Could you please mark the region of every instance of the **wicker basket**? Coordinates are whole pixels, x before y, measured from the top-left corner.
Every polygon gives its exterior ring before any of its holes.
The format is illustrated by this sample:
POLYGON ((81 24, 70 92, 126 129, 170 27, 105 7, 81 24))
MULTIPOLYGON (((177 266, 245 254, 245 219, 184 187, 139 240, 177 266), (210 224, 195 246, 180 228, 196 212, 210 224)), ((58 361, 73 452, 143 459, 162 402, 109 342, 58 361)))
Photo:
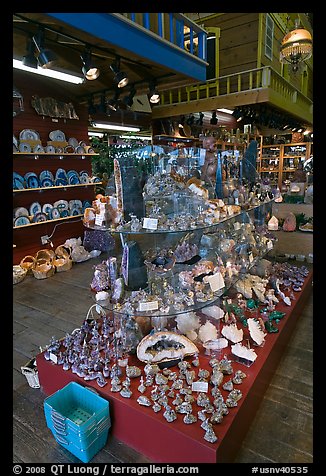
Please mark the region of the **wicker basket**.
POLYGON ((35 264, 35 258, 29 254, 22 259, 20 263, 20 267, 24 269, 28 274, 32 274, 32 269, 34 268, 35 264))
POLYGON ((37 261, 41 259, 44 259, 50 262, 52 262, 55 257, 55 254, 53 250, 49 249, 41 249, 36 253, 35 260, 37 261))
POLYGON ((55 259, 54 258, 53 265, 54 265, 57 272, 67 271, 71 269, 72 265, 72 260, 68 257, 61 256, 55 259))
POLYGON ((35 262, 35 266, 32 270, 33 274, 36 279, 44 279, 52 276, 55 272, 55 268, 52 262, 43 258, 40 259, 35 262))
POLYGON ((55 250, 55 255, 58 257, 71 257, 71 251, 72 251, 71 247, 63 245, 59 245, 55 250))
POLYGON ((28 270, 23 268, 19 265, 14 265, 13 268, 13 284, 17 284, 21 282, 26 277, 28 270))

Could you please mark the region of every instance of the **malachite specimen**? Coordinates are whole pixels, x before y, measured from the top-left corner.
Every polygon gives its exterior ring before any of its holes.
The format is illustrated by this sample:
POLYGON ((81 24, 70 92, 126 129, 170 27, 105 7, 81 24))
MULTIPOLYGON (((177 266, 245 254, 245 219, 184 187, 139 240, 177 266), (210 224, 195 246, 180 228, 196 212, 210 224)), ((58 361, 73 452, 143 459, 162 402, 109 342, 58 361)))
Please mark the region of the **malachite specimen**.
POLYGON ((257 302, 253 299, 248 299, 246 304, 248 309, 256 309, 258 307, 257 302))
POLYGON ((275 311, 277 310, 273 311, 272 311, 269 316, 269 320, 272 321, 270 320, 275 320, 279 319, 278 320, 282 319, 285 315, 285 313, 280 311, 275 311))
POLYGON ((279 329, 273 325, 274 324, 270 321, 266 321, 264 325, 265 325, 265 328, 268 333, 275 333, 279 332, 279 329))

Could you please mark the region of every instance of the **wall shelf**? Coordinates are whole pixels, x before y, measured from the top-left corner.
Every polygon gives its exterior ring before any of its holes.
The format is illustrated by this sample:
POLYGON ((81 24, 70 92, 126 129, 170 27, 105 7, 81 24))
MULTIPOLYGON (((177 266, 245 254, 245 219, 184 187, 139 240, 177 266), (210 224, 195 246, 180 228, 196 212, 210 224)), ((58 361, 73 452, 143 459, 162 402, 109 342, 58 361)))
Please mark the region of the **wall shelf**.
POLYGON ((34 188, 20 189, 13 189, 13 193, 27 192, 38 191, 47 191, 57 189, 63 189, 79 187, 86 187, 100 185, 104 182, 92 182, 94 183, 82 184, 63 185, 59 186, 41 187, 34 188))
POLYGON ((52 223, 60 221, 68 220, 70 219, 83 217, 83 214, 79 214, 77 215, 76 215, 65 217, 60 218, 52 220, 47 220, 39 222, 29 223, 25 225, 15 226, 13 228, 14 230, 22 228, 31 227, 31 226, 52 223))

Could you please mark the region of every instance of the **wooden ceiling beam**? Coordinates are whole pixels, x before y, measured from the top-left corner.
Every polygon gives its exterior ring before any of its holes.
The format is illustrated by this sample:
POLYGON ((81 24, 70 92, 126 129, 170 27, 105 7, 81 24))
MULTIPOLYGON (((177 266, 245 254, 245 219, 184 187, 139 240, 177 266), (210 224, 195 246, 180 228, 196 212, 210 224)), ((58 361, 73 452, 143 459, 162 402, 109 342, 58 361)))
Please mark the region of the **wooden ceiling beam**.
POLYGON ((268 102, 269 92, 267 88, 260 88, 244 92, 234 93, 228 95, 203 99, 191 101, 187 103, 180 103, 172 105, 157 106, 153 107, 152 114, 152 118, 155 119, 166 118, 181 115, 185 115, 197 112, 210 111, 219 108, 227 108, 232 109, 238 106, 264 102, 268 102))

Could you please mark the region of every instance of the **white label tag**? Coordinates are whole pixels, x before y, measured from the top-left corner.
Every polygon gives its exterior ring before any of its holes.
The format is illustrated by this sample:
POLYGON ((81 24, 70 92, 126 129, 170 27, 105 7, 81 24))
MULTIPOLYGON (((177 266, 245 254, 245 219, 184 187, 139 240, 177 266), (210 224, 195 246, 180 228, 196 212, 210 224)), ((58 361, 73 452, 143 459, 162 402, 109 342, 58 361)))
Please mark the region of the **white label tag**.
POLYGON ((241 224, 239 222, 235 222, 234 224, 234 228, 236 231, 240 229, 241 228, 241 224))
POLYGON ((248 259, 249 257, 249 262, 252 263, 254 258, 253 259, 253 254, 251 253, 249 253, 248 259))
POLYGON ((104 214, 100 213, 102 214, 96 214, 95 219, 95 225, 102 226, 102 224, 104 220, 104 214))
POLYGON ((222 274, 219 272, 218 272, 213 275, 204 277, 203 281, 209 283, 212 292, 216 292, 217 291, 225 286, 224 280, 222 274))
POLYGON ((148 218, 145 217, 143 220, 143 228, 154 230, 156 230, 158 225, 158 219, 148 218))
POLYGON ((50 360, 54 362, 56 364, 57 364, 57 360, 58 360, 56 355, 52 353, 50 353, 50 360))
POLYGON ((267 249, 269 250, 273 248, 273 242, 270 240, 268 240, 267 243, 267 249))
POLYGON ((158 301, 152 301, 148 302, 140 302, 139 304, 138 311, 150 311, 157 310, 158 308, 158 301))
POLYGON ((208 382, 206 381, 196 381, 192 383, 192 391, 201 392, 208 392, 208 382))

